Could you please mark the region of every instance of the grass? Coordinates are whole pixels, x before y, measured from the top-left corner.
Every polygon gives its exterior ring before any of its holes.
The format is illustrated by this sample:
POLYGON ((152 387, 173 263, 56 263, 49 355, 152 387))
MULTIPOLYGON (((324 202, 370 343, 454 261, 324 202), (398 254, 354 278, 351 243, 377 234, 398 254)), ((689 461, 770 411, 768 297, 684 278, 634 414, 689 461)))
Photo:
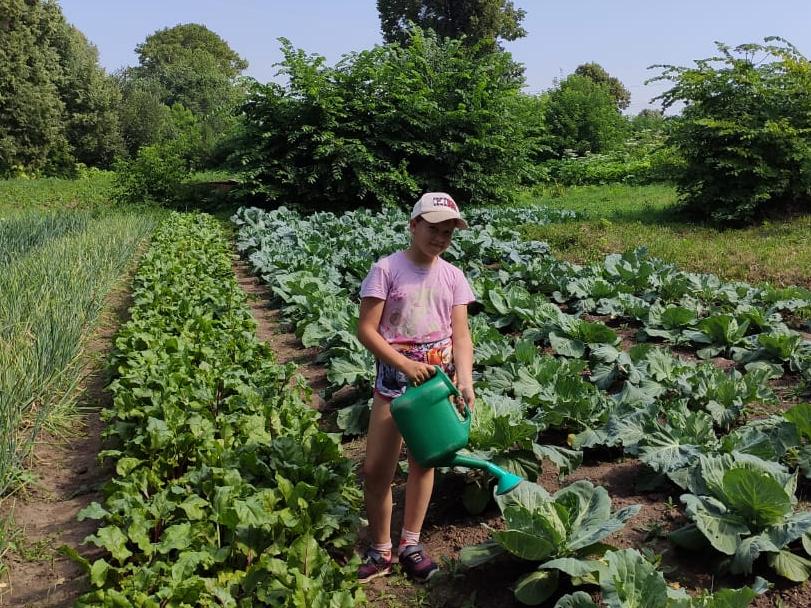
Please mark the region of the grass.
POLYGON ((755 284, 766 282, 779 286, 798 285, 811 286, 811 215, 771 221, 747 228, 722 230, 711 226, 688 223, 677 214, 677 195, 674 187, 667 185, 637 186, 610 185, 539 189, 523 193, 521 202, 578 211, 585 217, 580 221, 542 226, 528 226, 523 229, 526 237, 548 242, 556 256, 579 264, 602 260, 604 255, 644 246, 654 256, 676 264, 685 270, 715 274, 726 280, 740 280, 755 284))
POLYGON ((205 170, 195 172, 186 179, 185 183, 199 183, 224 182, 235 179, 236 175, 232 172, 225 170, 205 170))
POLYGON ((44 178, 31 179, 19 178, 0 180, 0 217, 32 211, 77 209, 92 209, 107 208, 112 206, 111 198, 114 176, 113 172, 92 170, 87 172, 80 179, 44 178))

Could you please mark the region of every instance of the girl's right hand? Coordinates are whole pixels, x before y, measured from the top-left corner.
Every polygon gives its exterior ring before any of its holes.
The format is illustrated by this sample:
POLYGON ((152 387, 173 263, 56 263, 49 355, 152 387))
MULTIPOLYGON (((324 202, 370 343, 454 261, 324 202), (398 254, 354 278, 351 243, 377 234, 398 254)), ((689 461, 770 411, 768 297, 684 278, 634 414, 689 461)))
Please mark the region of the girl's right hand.
POLYGON ((410 360, 400 369, 408 378, 411 383, 416 386, 431 378, 436 372, 435 366, 410 360))

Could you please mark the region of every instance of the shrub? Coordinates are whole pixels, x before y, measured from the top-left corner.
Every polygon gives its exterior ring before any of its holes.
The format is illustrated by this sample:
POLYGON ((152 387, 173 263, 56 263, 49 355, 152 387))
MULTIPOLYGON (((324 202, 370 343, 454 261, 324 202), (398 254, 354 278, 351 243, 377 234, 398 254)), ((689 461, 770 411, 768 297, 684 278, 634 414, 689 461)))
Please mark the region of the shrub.
POLYGON ((172 130, 169 138, 157 143, 141 147, 133 160, 119 161, 116 166, 115 198, 123 202, 140 202, 149 201, 167 204, 174 201, 181 183, 190 175, 195 165, 195 156, 200 147, 201 133, 194 114, 177 103, 172 109, 172 130))
POLYGON ((765 38, 766 45, 744 44, 734 48, 717 42, 719 56, 697 61, 695 67, 660 66, 662 74, 652 80, 669 80, 676 84, 660 97, 667 108, 680 101, 686 104, 681 117, 676 122, 668 140, 686 160, 677 183, 684 207, 697 216, 723 223, 749 222, 768 212, 796 206, 808 211, 811 192, 811 63, 793 46, 782 38, 765 38))
POLYGON ((118 163, 116 167, 115 197, 122 202, 142 202, 146 201, 165 202, 172 200, 178 185, 186 176, 189 171, 186 160, 172 148, 171 144, 154 144, 140 148, 135 159, 118 163))
POLYGON ((565 185, 593 185, 613 183, 624 183, 640 185, 673 180, 682 164, 676 150, 664 144, 662 135, 646 133, 640 133, 637 137, 628 138, 620 148, 604 154, 589 154, 579 157, 571 157, 546 162, 544 166, 548 169, 548 179, 560 182, 565 185))
POLYGON ((242 156, 244 195, 265 201, 302 204, 310 208, 332 209, 411 203, 420 190, 447 190, 459 200, 483 202, 511 200, 515 186, 529 173, 532 141, 516 114, 524 111, 518 95, 522 83, 517 66, 505 52, 481 53, 464 47, 458 39, 437 40, 434 34, 414 29, 409 45, 390 44, 347 55, 334 67, 325 67, 323 57, 308 56, 283 39, 281 72, 289 78, 287 86, 256 84, 244 109, 247 123, 242 156))

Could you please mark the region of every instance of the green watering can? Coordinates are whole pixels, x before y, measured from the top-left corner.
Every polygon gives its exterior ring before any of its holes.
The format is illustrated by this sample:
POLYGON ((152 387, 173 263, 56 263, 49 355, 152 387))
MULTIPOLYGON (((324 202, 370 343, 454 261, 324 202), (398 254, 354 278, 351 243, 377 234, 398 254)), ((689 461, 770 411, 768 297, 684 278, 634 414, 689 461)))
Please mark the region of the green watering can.
POLYGON ((496 494, 505 494, 516 487, 523 479, 487 461, 456 453, 468 444, 472 414, 466 403, 464 409, 464 418, 460 419, 456 406, 451 401, 451 397, 460 395, 450 378, 436 365, 436 373, 432 378, 418 386, 410 386, 403 395, 392 401, 391 412, 412 456, 422 467, 459 466, 486 470, 498 479, 496 494))

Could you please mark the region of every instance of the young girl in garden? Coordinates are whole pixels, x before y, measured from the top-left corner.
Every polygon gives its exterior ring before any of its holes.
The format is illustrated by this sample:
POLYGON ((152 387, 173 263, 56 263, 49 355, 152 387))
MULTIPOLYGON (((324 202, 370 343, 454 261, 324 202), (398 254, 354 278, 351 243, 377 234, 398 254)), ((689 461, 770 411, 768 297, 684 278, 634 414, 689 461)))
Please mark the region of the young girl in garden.
MULTIPOLYGON (((415 203, 409 224, 411 243, 408 248, 381 259, 374 265, 362 283, 358 338, 376 357, 377 369, 363 470, 366 506, 371 542, 359 571, 359 579, 364 582, 392 572, 393 548, 391 540, 392 498, 391 487, 403 440, 390 413, 390 401, 404 393, 409 383, 417 385, 430 378, 438 365, 453 378, 464 402, 472 409, 474 401, 472 376, 473 348, 468 325, 467 306, 475 297, 462 271, 439 257, 449 246, 455 228, 468 228, 453 199, 446 193, 426 193, 415 203)), ((417 581, 427 581, 437 570, 437 565, 426 553, 419 537, 433 489, 434 472, 419 465, 409 455, 404 518, 397 554, 402 569, 417 581)))

